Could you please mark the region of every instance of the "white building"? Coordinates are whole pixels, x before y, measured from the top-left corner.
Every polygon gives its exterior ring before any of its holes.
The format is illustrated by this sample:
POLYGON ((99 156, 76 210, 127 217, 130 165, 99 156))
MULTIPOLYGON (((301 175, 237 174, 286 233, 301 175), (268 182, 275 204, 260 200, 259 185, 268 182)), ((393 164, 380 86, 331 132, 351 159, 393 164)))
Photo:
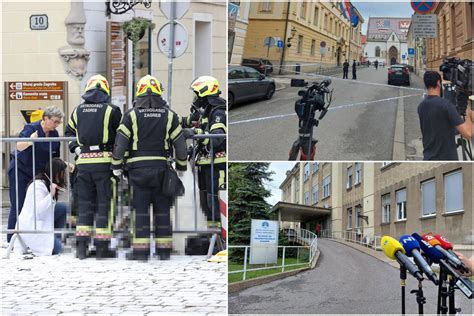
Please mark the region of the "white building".
POLYGON ((408 59, 408 54, 407 35, 411 20, 410 18, 371 17, 369 19, 367 34, 367 41, 363 55, 372 63, 377 60, 386 64, 406 63, 408 59))

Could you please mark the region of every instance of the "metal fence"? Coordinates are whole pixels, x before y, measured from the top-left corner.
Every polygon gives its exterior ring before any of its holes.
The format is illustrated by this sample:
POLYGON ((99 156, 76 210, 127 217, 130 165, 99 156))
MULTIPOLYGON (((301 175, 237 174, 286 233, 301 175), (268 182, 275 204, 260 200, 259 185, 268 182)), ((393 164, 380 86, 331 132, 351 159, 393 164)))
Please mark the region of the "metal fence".
POLYGON ((288 268, 298 266, 304 267, 306 266, 310 268, 313 267, 317 252, 317 235, 305 229, 298 229, 296 232, 296 243, 305 244, 305 246, 228 246, 229 250, 229 262, 233 261, 232 253, 232 249, 243 249, 243 260, 242 269, 234 270, 229 269, 229 274, 235 274, 242 273, 242 280, 246 280, 248 272, 267 270, 278 269, 284 272, 288 268), (257 265, 249 263, 250 256, 249 251, 253 248, 265 249, 265 262, 268 262, 268 253, 273 253, 277 251, 278 255, 277 259, 281 259, 281 261, 277 260, 275 264, 270 264, 266 263, 257 265), (296 263, 292 260, 293 263, 288 263, 288 258, 296 256, 296 263), (294 253, 296 249, 296 254, 294 253))
POLYGON ((320 238, 327 238, 332 239, 341 240, 358 244, 371 248, 375 250, 381 250, 380 242, 381 240, 381 236, 379 236, 368 234, 363 235, 357 232, 351 231, 340 231, 322 230, 320 233, 320 238))
MULTIPOLYGON (((8 259, 13 248, 16 239, 18 239, 25 252, 27 248, 21 238, 21 234, 75 234, 75 229, 70 228, 47 230, 36 230, 37 223, 36 219, 37 215, 36 202, 36 184, 33 180, 34 208, 33 212, 34 224, 34 230, 23 230, 19 229, 19 224, 18 217, 21 211, 18 207, 19 203, 18 188, 18 154, 16 147, 19 142, 32 142, 32 174, 34 179, 36 174, 35 165, 36 164, 35 149, 36 143, 49 143, 49 155, 50 171, 49 178, 52 179, 52 143, 60 142, 63 148, 68 148, 68 142, 76 140, 76 138, 72 137, 32 138, 0 138, 1 146, 10 146, 9 150, 4 151, 13 153, 12 158, 15 162, 15 181, 16 215, 17 219, 15 229, 7 229, 3 232, 13 234, 4 258, 8 259), (13 151, 11 146, 14 146, 13 151)), ((199 210, 196 191, 198 190, 196 185, 197 169, 192 164, 193 184, 193 204, 194 212, 193 219, 194 227, 191 229, 180 229, 178 218, 180 212, 177 199, 175 200, 174 207, 173 233, 191 234, 200 233, 207 233, 212 234, 211 244, 209 248, 208 256, 212 255, 212 250, 216 242, 221 240, 216 236, 221 233, 221 228, 209 228, 199 229, 198 224, 199 210)), ((68 215, 71 215, 71 197, 72 195, 70 181, 71 170, 67 167, 66 186, 66 200, 61 202, 66 202, 68 206, 68 215)), ((196 148, 196 142, 201 139, 209 139, 226 138, 226 134, 205 134, 192 137, 193 148, 196 148)), ((119 196, 117 207, 117 218, 119 219, 125 213, 125 207, 128 207, 128 212, 130 212, 131 205, 124 205, 124 201, 123 197, 119 196)), ((212 141, 209 141, 210 146, 209 155, 211 158, 211 184, 214 189, 214 145, 212 141)), ((68 150, 63 150, 65 157, 61 157, 65 162, 71 164, 73 161, 68 150)), ((215 204, 214 199, 211 199, 212 221, 215 221, 216 216, 215 214, 217 206, 215 204)), ((194 161, 198 151, 193 150, 191 161, 194 161)), ((211 193, 212 197, 218 194, 212 189, 211 193)), ((119 187, 123 185, 124 180, 120 181, 119 187)), ((152 255, 155 249, 150 247, 152 255)), ((10 157, 4 157, 8 162, 10 157)), ((53 206, 50 211, 54 213, 53 206)), ((8 164, 6 169, 8 170, 8 164)))

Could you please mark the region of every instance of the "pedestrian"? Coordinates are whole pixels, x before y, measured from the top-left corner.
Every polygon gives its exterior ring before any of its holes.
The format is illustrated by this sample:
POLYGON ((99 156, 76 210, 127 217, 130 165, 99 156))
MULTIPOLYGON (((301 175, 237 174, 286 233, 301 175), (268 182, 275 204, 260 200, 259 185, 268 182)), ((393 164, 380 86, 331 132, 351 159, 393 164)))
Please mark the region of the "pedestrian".
MULTIPOLYGON (((22 210, 28 184, 33 178, 37 174, 45 171, 45 167, 49 162, 51 157, 59 157, 60 153, 60 142, 40 142, 26 141, 22 142, 17 142, 16 149, 12 155, 8 169, 10 208, 7 227, 9 229, 14 229, 17 221, 17 216, 22 210), (33 147, 34 151, 35 161, 33 161, 33 147)), ((56 129, 61 123, 64 115, 58 107, 50 106, 44 110, 41 120, 25 125, 18 137, 32 140, 45 137, 50 138, 60 137, 56 129)), ((7 236, 7 241, 10 242, 12 235, 10 232, 7 236)))
MULTIPOLYGON (((52 170, 48 162, 44 171, 37 174, 34 180, 29 184, 22 210, 18 218, 18 225, 20 230, 31 231, 31 230, 48 231, 59 228, 65 228, 66 224, 67 207, 65 203, 58 202, 58 197, 59 193, 65 186, 65 181, 67 164, 59 158, 53 158, 51 162, 52 170)), ((21 238, 25 245, 31 250, 34 255, 54 255, 58 254, 62 251, 61 234, 45 233, 23 233, 21 238)), ((20 241, 16 239, 14 247, 16 253, 21 253, 22 247, 20 241)))
POLYGON ((321 227, 320 223, 317 223, 315 230, 316 230, 316 234, 319 238, 320 234, 321 227))
MULTIPOLYGON (((200 177, 200 190, 205 191, 208 227, 221 227, 220 216, 220 204, 218 195, 219 191, 225 189, 226 183, 226 137, 221 138, 205 139, 198 140, 198 155, 196 163, 200 177), (214 168, 213 172, 214 178, 211 177, 211 161, 214 160, 214 168), (210 156, 212 142, 213 157, 210 156), (214 210, 211 208, 214 204, 214 210)), ((191 83, 191 88, 195 95, 194 105, 201 114, 200 127, 192 129, 186 129, 185 134, 188 139, 196 134, 224 135, 227 133, 226 122, 226 101, 218 95, 220 95, 219 83, 216 78, 209 76, 200 76, 191 83)))
POLYGON ((150 204, 153 205, 155 248, 160 260, 169 260, 172 247, 172 228, 170 218, 170 208, 174 197, 164 194, 164 183, 170 181, 170 166, 169 161, 173 152, 175 153, 176 169, 180 173, 187 170, 187 160, 186 143, 178 115, 171 110, 165 101, 161 97, 163 89, 160 82, 153 76, 147 75, 138 81, 136 89, 136 99, 135 106, 125 113, 118 129, 113 154, 112 170, 115 175, 120 177, 125 163, 132 188, 132 204, 134 209, 133 220, 133 227, 132 252, 127 255, 128 260, 147 260, 150 255, 150 204), (124 161, 125 151, 129 151, 129 157, 124 161))
POLYGON ((377 71, 379 63, 377 59, 374 63, 375 68, 377 71))
POLYGON ((343 79, 348 79, 348 75, 349 65, 348 60, 344 60, 346 61, 343 64, 343 79))
POLYGON ((455 106, 445 99, 441 98, 442 90, 441 75, 435 71, 426 71, 423 78, 427 91, 427 97, 422 101, 418 107, 418 112, 422 134, 423 150, 423 160, 458 160, 455 138, 455 129, 466 139, 471 139, 472 135, 472 112, 469 106, 467 108, 465 122, 461 117, 457 111, 455 106))
POLYGON ((356 61, 354 58, 352 66, 352 79, 356 80, 357 79, 356 70, 357 64, 356 66, 356 61))
POLYGON ((66 135, 70 137, 75 137, 76 141, 70 142, 69 150, 77 155, 76 165, 78 170, 74 186, 74 194, 77 199, 76 247, 76 258, 83 259, 88 256, 89 243, 93 237, 97 259, 115 257, 115 253, 109 249, 112 236, 112 228, 114 216, 116 195, 116 180, 111 172, 112 154, 117 129, 121 119, 121 112, 120 108, 110 103, 110 89, 106 78, 101 75, 94 75, 88 80, 82 97, 84 101, 73 110, 67 126, 66 135))

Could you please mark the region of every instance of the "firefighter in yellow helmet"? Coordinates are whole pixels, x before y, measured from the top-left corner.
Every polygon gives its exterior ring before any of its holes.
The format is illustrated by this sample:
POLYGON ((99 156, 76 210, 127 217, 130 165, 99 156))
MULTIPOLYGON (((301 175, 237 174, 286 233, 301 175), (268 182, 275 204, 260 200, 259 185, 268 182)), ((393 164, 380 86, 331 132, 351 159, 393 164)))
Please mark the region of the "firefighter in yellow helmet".
POLYGON ((133 192, 133 199, 132 203, 134 211, 132 219, 132 252, 127 258, 131 260, 148 260, 150 253, 150 224, 149 205, 153 204, 154 225, 153 229, 155 237, 156 252, 161 260, 169 260, 172 247, 172 228, 170 218, 170 208, 174 197, 165 195, 163 191, 163 182, 166 178, 170 167, 170 159, 174 150, 176 161, 176 170, 185 171, 187 167, 186 143, 182 131, 178 115, 171 110, 161 96, 163 89, 160 83, 154 76, 147 75, 137 82, 135 107, 126 112, 118 129, 113 156, 112 168, 115 175, 120 176, 123 170, 125 152, 129 151, 129 156, 125 162, 133 192))
MULTIPOLYGON (((218 195, 219 191, 225 189, 226 181, 226 137, 221 138, 203 139, 197 141, 197 155, 195 164, 198 166, 198 181, 200 192, 201 207, 207 218, 209 227, 220 227, 220 212, 218 195), (211 159, 214 159, 213 180, 211 174, 211 159), (212 142, 213 157, 210 156, 212 142)), ((221 92, 219 88, 219 83, 216 78, 209 76, 200 76, 193 81, 190 87, 195 96, 192 108, 195 112, 188 118, 184 118, 183 124, 186 128, 184 132, 186 137, 190 138, 196 134, 224 135, 227 133, 226 120, 226 101, 219 96, 221 92), (190 122, 197 117, 195 113, 199 113, 199 117, 196 126, 193 127, 190 122)))
POLYGON ((76 257, 82 259, 87 258, 90 240, 93 236, 97 259, 116 256, 110 249, 110 243, 114 216, 116 193, 116 180, 111 172, 112 152, 117 130, 121 119, 121 112, 120 108, 110 103, 110 88, 106 78, 99 74, 93 76, 88 80, 82 97, 84 101, 73 110, 66 129, 66 136, 76 138, 76 140, 69 143, 69 150, 77 155, 77 175, 74 194, 77 198, 76 257))

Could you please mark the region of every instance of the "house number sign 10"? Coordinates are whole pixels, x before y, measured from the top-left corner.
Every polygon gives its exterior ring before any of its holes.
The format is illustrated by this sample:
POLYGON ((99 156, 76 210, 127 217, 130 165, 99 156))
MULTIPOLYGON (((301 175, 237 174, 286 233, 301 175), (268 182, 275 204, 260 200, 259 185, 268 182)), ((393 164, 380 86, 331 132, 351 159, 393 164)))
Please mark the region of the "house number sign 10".
POLYGON ((30 29, 33 30, 46 30, 48 27, 48 16, 45 14, 41 15, 31 15, 30 18, 30 29))

